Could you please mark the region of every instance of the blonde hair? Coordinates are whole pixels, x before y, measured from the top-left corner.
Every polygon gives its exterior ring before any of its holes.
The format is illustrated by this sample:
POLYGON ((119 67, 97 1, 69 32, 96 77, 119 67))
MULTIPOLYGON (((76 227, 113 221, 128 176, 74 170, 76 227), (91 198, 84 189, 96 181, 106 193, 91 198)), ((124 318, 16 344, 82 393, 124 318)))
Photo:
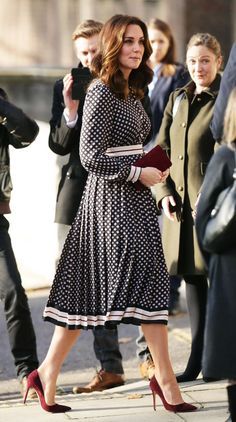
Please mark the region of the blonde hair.
POLYGON ((81 37, 84 38, 89 38, 100 33, 103 26, 103 25, 101 22, 95 21, 91 19, 87 19, 89 20, 86 20, 77 25, 72 35, 72 40, 74 41, 79 38, 81 37))
POLYGON ((236 142, 236 86, 231 92, 228 101, 225 113, 224 122, 224 132, 223 136, 224 142, 225 142, 230 145, 231 144, 236 142))
POLYGON ((188 50, 188 49, 194 46, 204 46, 210 50, 215 54, 216 58, 218 58, 222 57, 221 48, 220 44, 216 38, 212 35, 208 33, 195 33, 190 39, 187 46, 187 52, 188 50))

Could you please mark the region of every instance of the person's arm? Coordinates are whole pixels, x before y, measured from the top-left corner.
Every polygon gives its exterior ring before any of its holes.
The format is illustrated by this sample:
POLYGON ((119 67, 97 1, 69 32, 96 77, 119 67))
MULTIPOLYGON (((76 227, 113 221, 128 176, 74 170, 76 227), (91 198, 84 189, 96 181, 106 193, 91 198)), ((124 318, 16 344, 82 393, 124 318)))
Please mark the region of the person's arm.
MULTIPOLYGON (((172 93, 169 98, 169 100, 165 109, 159 133, 156 139, 156 145, 160 145, 166 152, 171 159, 171 152, 170 133, 170 129, 172 122, 172 113, 174 101, 177 95, 174 93, 172 93)), ((156 196, 159 203, 164 197, 173 195, 173 189, 171 188, 170 177, 168 177, 166 181, 160 185, 156 186, 156 196)))
POLYGON ((106 150, 113 135, 113 121, 115 109, 115 97, 105 85, 96 84, 90 88, 86 96, 83 114, 83 122, 81 131, 80 146, 80 156, 82 165, 87 171, 107 180, 121 180, 125 182, 129 177, 131 170, 131 166, 127 157, 122 156, 116 157, 107 155, 106 150))
POLYGON ((215 103, 213 117, 210 127, 214 138, 219 144, 222 140, 223 132, 224 116, 229 96, 231 91, 236 85, 236 43, 234 43, 231 49, 230 55, 221 80, 220 89, 215 103))
MULTIPOLYGON (((175 212, 178 219, 181 206, 177 193, 174 187, 175 185, 170 175, 166 180, 159 184, 155 186, 155 195, 158 208, 163 208, 166 217, 173 221, 175 218, 175 212)), ((161 146, 165 150, 167 154, 171 160, 171 149, 170 132, 170 128, 172 124, 173 118, 173 106, 176 98, 179 94, 178 91, 170 94, 169 100, 165 109, 163 118, 159 133, 156 140, 156 144, 161 146)))
MULTIPOLYGON (((60 80, 55 82, 53 93, 52 116, 50 122, 49 144, 49 148, 55 153, 59 155, 65 155, 69 154, 72 150, 76 142, 77 142, 79 146, 79 140, 82 121, 82 111, 80 115, 78 119, 78 115, 75 121, 74 127, 69 127, 72 125, 68 124, 69 119, 66 118, 64 114, 65 110, 65 102, 63 96, 63 82, 64 81, 60 80)), ((83 104, 80 104, 80 107, 83 107, 83 104)), ((77 103, 77 109, 78 107, 78 101, 77 103)))
MULTIPOLYGON (((114 114, 117 106, 115 97, 108 88, 104 84, 95 83, 89 90, 86 96, 83 117, 83 122, 81 131, 80 148, 80 156, 82 165, 88 172, 93 174, 100 178, 111 181, 121 181, 122 183, 131 182, 135 183, 139 179, 141 172, 144 177, 139 180, 148 187, 160 181, 159 170, 150 167, 142 169, 133 165, 137 159, 139 154, 127 156, 126 155, 118 156, 111 155, 107 149, 109 148, 111 141, 115 134, 113 129, 114 125, 114 114)), ((122 138, 122 129, 121 127, 120 135, 122 138)))
POLYGON ((31 144, 35 139, 39 132, 39 128, 36 122, 25 114, 22 110, 7 100, 7 97, 3 90, 1 90, 0 95, 0 124, 8 134, 8 143, 17 148, 22 148, 27 146, 31 144))

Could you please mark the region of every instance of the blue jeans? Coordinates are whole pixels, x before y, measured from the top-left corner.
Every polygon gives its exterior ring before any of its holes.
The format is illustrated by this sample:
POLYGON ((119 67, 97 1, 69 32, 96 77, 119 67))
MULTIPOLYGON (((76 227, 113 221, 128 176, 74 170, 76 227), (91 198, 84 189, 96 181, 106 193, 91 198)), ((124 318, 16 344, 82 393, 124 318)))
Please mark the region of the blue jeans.
POLYGON ((147 360, 147 359, 151 358, 151 355, 148 348, 143 332, 141 326, 138 327, 139 331, 139 335, 136 340, 137 350, 136 355, 137 353, 137 357, 140 362, 141 363, 147 360))
POLYGON ((14 359, 17 375, 20 379, 38 367, 38 361, 36 349, 36 339, 26 294, 22 284, 11 243, 10 237, 8 233, 9 223, 7 219, 2 215, 0 215, 0 298, 3 302, 11 351, 14 359))
POLYGON ((122 364, 122 356, 119 348, 118 337, 118 331, 116 327, 112 329, 107 329, 104 327, 100 327, 93 330, 94 338, 94 349, 96 357, 101 363, 101 368, 108 372, 119 374, 123 374, 124 372, 122 364))

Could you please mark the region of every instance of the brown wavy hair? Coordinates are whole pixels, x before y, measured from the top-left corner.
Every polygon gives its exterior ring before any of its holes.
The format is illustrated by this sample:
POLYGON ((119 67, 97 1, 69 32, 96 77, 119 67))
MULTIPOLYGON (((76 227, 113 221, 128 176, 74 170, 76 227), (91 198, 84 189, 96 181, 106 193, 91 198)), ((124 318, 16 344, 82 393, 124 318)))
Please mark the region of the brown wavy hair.
POLYGON ((142 98, 146 87, 151 81, 153 76, 153 72, 147 64, 147 62, 152 52, 152 49, 148 38, 148 34, 146 24, 141 20, 139 18, 127 15, 115 15, 108 20, 104 25, 99 37, 99 47, 98 52, 94 58, 91 65, 91 69, 94 76, 100 78, 105 84, 109 86, 113 93, 119 98, 126 99, 130 89, 133 91, 137 98, 142 98), (131 72, 129 77, 128 86, 122 72, 119 67, 119 56, 123 43, 124 36, 128 25, 137 25, 142 29, 144 37, 144 53, 139 67, 131 72))
POLYGON ((169 42, 169 47, 165 56, 162 60, 162 66, 160 74, 166 77, 174 75, 176 70, 176 45, 174 37, 172 32, 171 29, 167 23, 157 18, 152 18, 149 22, 148 24, 148 28, 153 29, 159 30, 160 31, 165 35, 169 42))

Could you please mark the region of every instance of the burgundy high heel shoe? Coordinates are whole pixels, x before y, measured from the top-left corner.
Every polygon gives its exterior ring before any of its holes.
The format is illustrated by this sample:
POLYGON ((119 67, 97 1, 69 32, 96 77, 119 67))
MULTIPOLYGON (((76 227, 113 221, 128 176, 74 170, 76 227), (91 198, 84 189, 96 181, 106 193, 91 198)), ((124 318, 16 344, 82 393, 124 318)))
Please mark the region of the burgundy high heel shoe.
POLYGON ((156 376, 153 376, 150 381, 150 388, 152 392, 153 398, 153 407, 155 411, 156 409, 156 397, 154 396, 158 395, 160 398, 166 410, 176 413, 181 412, 192 412, 198 409, 197 408, 197 407, 193 405, 189 404, 185 402, 175 405, 172 405, 167 402, 161 389, 155 377, 156 376))
POLYGON ((57 404, 51 405, 47 405, 47 404, 44 397, 44 392, 43 388, 37 369, 36 369, 32 372, 31 372, 27 378, 27 389, 24 398, 24 405, 25 403, 27 398, 28 392, 30 388, 34 388, 37 394, 40 401, 41 406, 45 411, 53 413, 64 413, 72 409, 70 408, 72 407, 57 404))

